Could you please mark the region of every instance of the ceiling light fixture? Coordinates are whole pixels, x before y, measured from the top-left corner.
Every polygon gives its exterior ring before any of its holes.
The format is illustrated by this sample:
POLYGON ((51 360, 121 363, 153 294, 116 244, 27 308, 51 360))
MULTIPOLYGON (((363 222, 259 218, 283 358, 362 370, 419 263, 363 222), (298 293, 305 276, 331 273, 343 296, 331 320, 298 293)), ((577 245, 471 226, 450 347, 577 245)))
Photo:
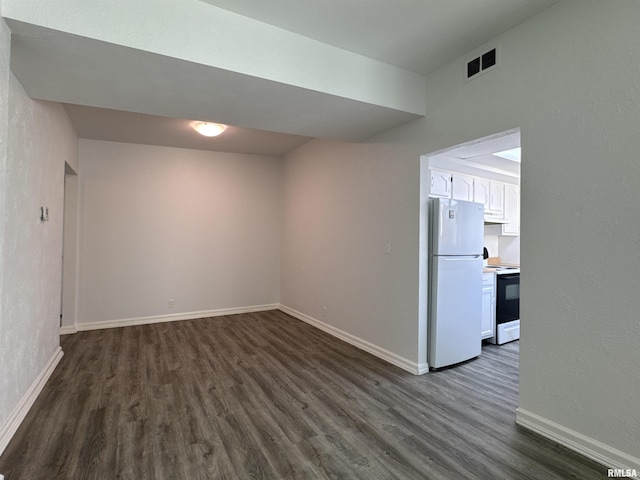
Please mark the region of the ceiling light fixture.
POLYGON ((493 153, 494 156, 497 156, 511 161, 521 163, 521 147, 515 148, 499 152, 493 153))
POLYGON ((224 132, 227 128, 227 125, 215 123, 207 122, 195 122, 191 125, 197 132, 204 136, 211 137, 217 136, 224 132))

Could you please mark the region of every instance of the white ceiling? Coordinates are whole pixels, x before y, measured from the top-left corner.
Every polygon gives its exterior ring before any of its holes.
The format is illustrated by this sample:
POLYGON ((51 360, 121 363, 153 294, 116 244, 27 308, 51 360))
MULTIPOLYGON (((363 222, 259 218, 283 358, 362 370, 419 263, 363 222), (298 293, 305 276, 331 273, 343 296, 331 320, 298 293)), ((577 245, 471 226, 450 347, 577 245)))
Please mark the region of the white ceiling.
POLYGON ((429 166, 471 175, 477 175, 496 180, 515 184, 519 183, 521 168, 521 163, 493 155, 496 153, 520 147, 521 141, 519 128, 508 132, 504 132, 436 152, 429 155, 429 166))
MULTIPOLYGON (((314 136, 354 140, 363 139, 417 117, 413 113, 297 88, 286 87, 262 79, 243 77, 199 64, 157 55, 140 56, 141 52, 15 20, 7 19, 12 32, 12 69, 31 97, 63 102, 79 136, 83 138, 244 153, 285 154, 314 136), (213 139, 200 138, 186 127, 190 120, 208 120, 240 125, 213 139), (225 118, 209 118, 212 111, 220 112, 225 118), (217 95, 208 88, 212 82, 219 86, 217 95)), ((550 6, 559 0, 194 0, 272 25, 308 38, 414 72, 425 74, 459 57, 550 6)), ((3 7, 3 13, 12 9, 3 7)))
POLYGON ((307 142, 309 137, 231 126, 220 136, 211 138, 200 135, 191 126, 192 120, 135 113, 116 110, 66 104, 65 109, 79 137, 87 139, 204 150, 249 154, 281 156, 307 142))
POLYGON ((555 0, 268 0, 199 0, 204 2, 364 56, 422 74, 426 74, 444 65, 505 32, 559 1, 555 0))

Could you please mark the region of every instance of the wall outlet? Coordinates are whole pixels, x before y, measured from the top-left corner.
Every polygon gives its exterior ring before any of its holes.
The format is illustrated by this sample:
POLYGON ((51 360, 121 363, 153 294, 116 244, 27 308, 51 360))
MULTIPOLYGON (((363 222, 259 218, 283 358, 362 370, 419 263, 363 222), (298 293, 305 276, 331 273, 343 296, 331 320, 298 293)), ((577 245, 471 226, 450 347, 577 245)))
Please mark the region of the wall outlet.
POLYGON ((385 243, 385 254, 390 254, 391 252, 391 242, 389 241, 385 243))
MULTIPOLYGON (((169 299, 168 302, 168 308, 170 309, 174 308, 174 299, 169 299)), ((1 478, 0 480, 2 480, 1 478)))
POLYGON ((323 317, 327 317, 327 313, 328 311, 326 306, 324 306, 323 305, 322 310, 323 317))

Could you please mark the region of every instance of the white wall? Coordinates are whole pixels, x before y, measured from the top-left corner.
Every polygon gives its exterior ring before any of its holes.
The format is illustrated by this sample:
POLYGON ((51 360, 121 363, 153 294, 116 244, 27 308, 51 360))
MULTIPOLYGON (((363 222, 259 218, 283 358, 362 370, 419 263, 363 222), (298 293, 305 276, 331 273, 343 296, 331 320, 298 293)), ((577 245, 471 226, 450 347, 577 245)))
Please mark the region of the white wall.
POLYGON ((503 262, 513 264, 520 264, 520 236, 498 236, 498 251, 503 262))
POLYGON ((512 236, 502 235, 502 225, 485 225, 484 244, 488 250, 491 257, 500 257, 503 263, 520 264, 520 236, 512 236))
POLYGON ((418 334, 417 307, 415 300, 418 265, 411 254, 417 250, 418 214, 415 198, 419 193, 419 180, 415 175, 415 166, 408 162, 398 162, 395 153, 372 145, 322 141, 317 140, 308 143, 287 157, 285 176, 282 278, 281 304, 356 337, 398 357, 400 363, 412 363, 416 367, 415 339, 418 334), (385 245, 391 241, 391 254, 385 254, 385 245))
MULTIPOLYGON (((11 432, 13 424, 20 415, 19 409, 26 403, 31 389, 59 352, 60 291, 62 239, 63 183, 65 160, 72 161, 77 151, 77 138, 61 105, 30 100, 14 76, 8 74, 8 85, 3 74, 0 94, 8 110, 9 125, 0 121, 0 138, 6 139, 6 156, 0 170, 0 191, 4 197, 2 216, 1 260, 4 279, 0 290, 0 451, 11 432), (49 222, 41 222, 39 218, 41 205, 49 208, 49 222)), ((2 61, 7 68, 5 60, 9 45, 3 22, 2 61)))
POLYGON ((80 140, 80 155, 82 210, 81 217, 80 302, 77 320, 81 327, 91 323, 277 304, 279 299, 281 206, 281 160, 273 157, 219 153, 151 146, 80 140), (174 308, 168 308, 168 299, 174 299, 174 308))
POLYGON ((500 256, 499 239, 499 234, 494 233, 496 228, 500 229, 500 226, 485 226, 484 245, 488 250, 490 257, 496 257, 500 256))
MULTIPOLYGON (((0 299, 3 299, 5 273, 4 264, 4 258, 6 229, 4 215, 6 199, 7 175, 7 153, 9 88, 10 74, 10 33, 3 20, 0 20, 0 299)), ((4 372, 4 366, 10 362, 10 352, 4 349, 4 344, 2 340, 5 336, 5 331, 7 327, 3 309, 0 302, 0 348, 0 373, 4 372)), ((0 396, 0 430, 1 432, 10 412, 15 407, 10 403, 14 400, 0 396)), ((2 387, 6 387, 16 380, 4 379, 5 375, 1 374, 2 387)), ((0 1, 0 14, 2 6, 0 1)))
POLYGON ((637 154, 640 150, 640 73, 634 61, 640 48, 636 19, 640 17, 640 1, 565 1, 500 37, 501 67, 468 83, 464 81, 465 61, 461 58, 427 78, 428 116, 374 138, 367 147, 315 141, 289 157, 286 166, 282 303, 420 364, 424 354, 416 321, 419 300, 418 277, 419 156, 520 126, 524 161, 522 167, 522 330, 519 420, 529 420, 584 449, 622 464, 640 466, 640 410, 631 399, 640 397, 640 337, 638 285, 640 268, 638 239, 640 235, 640 165, 637 154), (394 253, 387 257, 381 251, 386 237, 394 242, 394 253), (330 314, 324 319, 319 306, 328 301, 330 314))

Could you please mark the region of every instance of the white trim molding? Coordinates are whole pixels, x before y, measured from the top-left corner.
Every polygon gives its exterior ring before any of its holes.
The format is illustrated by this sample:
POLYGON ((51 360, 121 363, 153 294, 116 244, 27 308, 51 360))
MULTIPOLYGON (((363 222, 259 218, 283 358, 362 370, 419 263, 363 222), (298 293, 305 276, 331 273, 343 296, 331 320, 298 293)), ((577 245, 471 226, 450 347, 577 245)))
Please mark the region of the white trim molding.
POLYGON ((78 332, 76 325, 68 325, 64 326, 60 326, 60 335, 63 335, 74 334, 78 332))
POLYGON ((420 364, 416 364, 417 366, 417 373, 413 372, 411 373, 415 373, 417 375, 422 375, 429 372, 429 367, 428 363, 424 363, 420 364))
POLYGON ((428 371, 428 365, 415 363, 390 351, 362 339, 342 330, 281 304, 278 309, 329 334, 394 365, 406 371, 415 375, 420 375, 428 371))
POLYGON ((573 430, 529 411, 519 408, 516 412, 516 423, 521 426, 545 437, 603 465, 608 468, 631 469, 640 470, 640 459, 635 457, 573 430))
POLYGON ((10 441, 16 432, 31 408, 58 364, 63 355, 62 347, 58 347, 50 358, 46 365, 9 416, 5 424, 0 427, 0 455, 4 452, 10 441))
POLYGON ((83 331, 116 328, 129 326, 140 325, 197 319, 220 316, 271 310, 275 310, 279 308, 279 304, 268 304, 256 306, 231 308, 201 311, 172 314, 109 320, 95 322, 79 323, 75 325, 77 331, 83 331))

